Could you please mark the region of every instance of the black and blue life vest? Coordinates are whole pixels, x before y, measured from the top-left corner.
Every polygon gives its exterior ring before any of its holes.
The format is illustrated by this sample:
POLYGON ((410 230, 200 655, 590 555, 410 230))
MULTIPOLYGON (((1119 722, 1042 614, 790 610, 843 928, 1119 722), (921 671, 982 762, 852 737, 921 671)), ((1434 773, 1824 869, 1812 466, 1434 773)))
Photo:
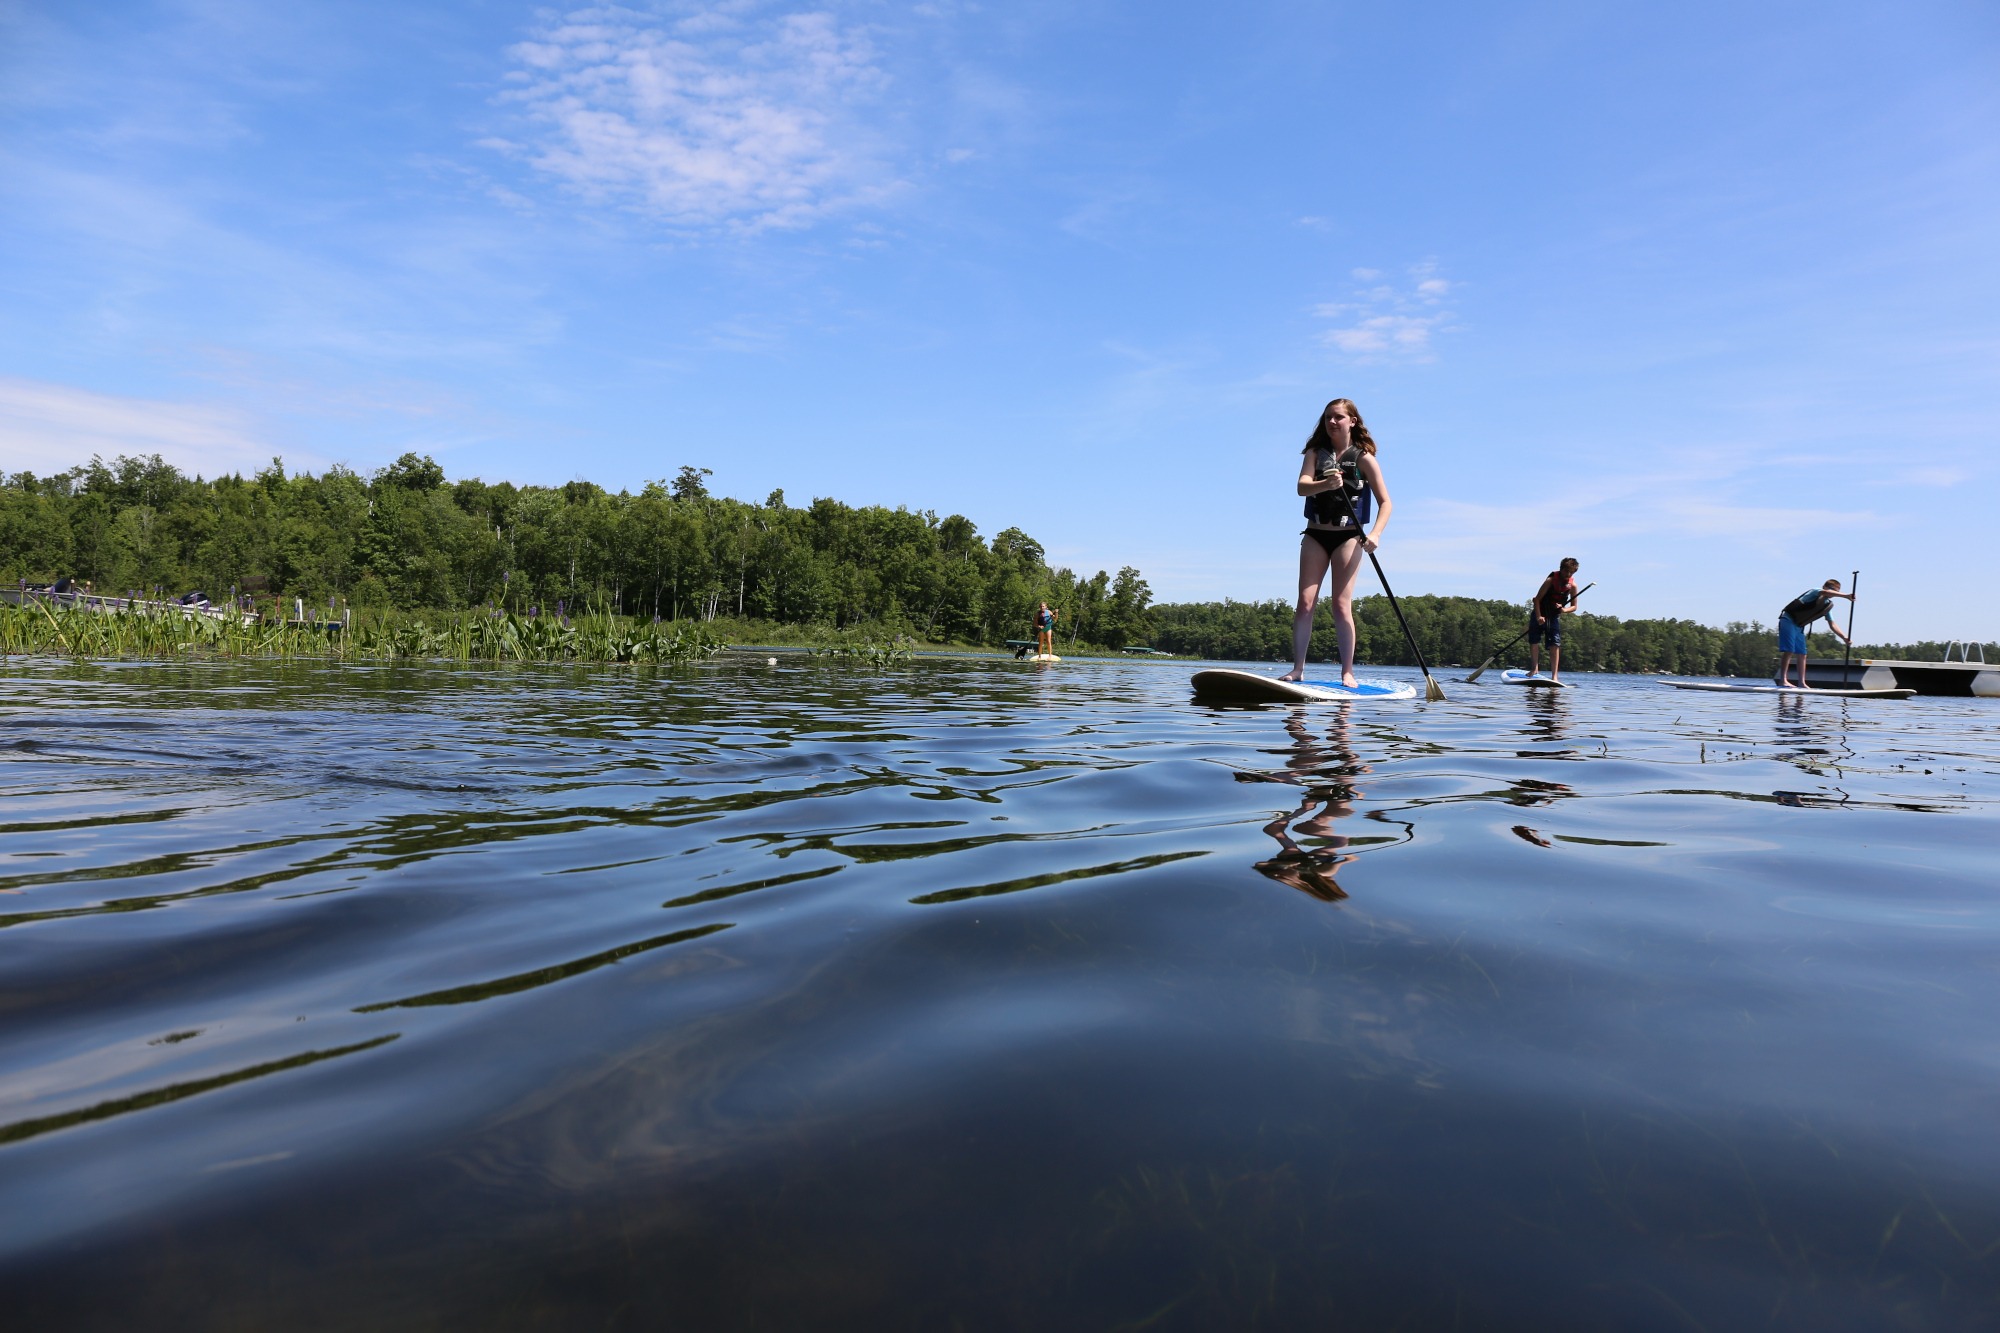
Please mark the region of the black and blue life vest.
POLYGON ((1808 627, 1822 616, 1830 614, 1832 602, 1823 589, 1815 588, 1803 593, 1786 605, 1781 613, 1802 628, 1808 627))
MULTIPOLYGON (((1372 514, 1372 494, 1360 472, 1359 464, 1362 455, 1358 447, 1352 447, 1338 459, 1338 467, 1344 492, 1354 511, 1352 523, 1338 492, 1331 490, 1305 496, 1304 514, 1309 522, 1334 527, 1366 526, 1372 514)), ((1315 446, 1315 478, 1329 480, 1335 468, 1334 450, 1324 446, 1315 446)))

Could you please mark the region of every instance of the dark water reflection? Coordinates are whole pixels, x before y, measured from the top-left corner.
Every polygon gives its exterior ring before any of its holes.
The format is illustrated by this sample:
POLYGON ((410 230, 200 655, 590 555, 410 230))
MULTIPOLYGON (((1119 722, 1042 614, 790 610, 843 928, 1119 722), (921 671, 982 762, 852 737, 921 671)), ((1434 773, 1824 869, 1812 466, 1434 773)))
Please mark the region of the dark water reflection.
POLYGON ((2000 962, 1993 862, 2000 755, 1989 701, 1731 700, 1605 677, 1558 696, 1453 684, 1449 704, 1222 710, 1189 705, 1181 666, 932 662, 886 673, 762 659, 655 672, 10 664, 0 686, 0 1297, 19 1326, 299 1328, 1148 1327, 1977 1329, 2000 1322, 2000 962))

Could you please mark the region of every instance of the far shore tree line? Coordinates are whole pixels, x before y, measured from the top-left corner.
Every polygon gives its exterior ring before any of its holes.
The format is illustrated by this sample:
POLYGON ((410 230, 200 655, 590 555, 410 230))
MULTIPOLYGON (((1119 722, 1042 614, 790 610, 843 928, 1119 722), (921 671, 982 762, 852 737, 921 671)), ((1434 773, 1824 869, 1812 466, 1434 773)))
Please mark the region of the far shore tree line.
MULTIPOLYGON (((860 631, 933 643, 995 646, 1028 636, 1034 607, 1044 599, 1059 611, 1061 644, 1114 650, 1136 644, 1210 660, 1287 661, 1291 651, 1290 601, 1157 604, 1137 568, 1083 575, 1049 565, 1039 542, 1014 526, 985 539, 967 518, 818 499, 797 507, 776 490, 760 505, 710 494, 707 469, 689 466, 632 494, 577 480, 555 488, 448 478, 435 460, 410 453, 366 478, 338 465, 317 476, 288 473, 279 460, 252 476, 189 477, 156 456, 98 460, 49 477, 15 472, 0 485, 0 580, 9 585, 84 578, 101 594, 247 596, 259 602, 417 611, 607 611, 634 617, 860 631)), ((1565 619, 1564 670, 1763 676, 1775 668, 1774 629, 1740 622, 1718 629, 1683 620, 1629 620, 1583 613, 1565 619)), ((1402 600, 1414 634, 1432 665, 1476 664, 1521 630, 1526 605, 1451 596, 1415 596, 1402 600)), ((1415 664, 1385 597, 1363 596, 1355 601, 1360 660, 1377 664, 1415 664)), ((1859 646, 1856 657, 1939 658, 1945 644, 1859 646)), ((1315 661, 1337 655, 1330 610, 1323 606, 1312 641, 1315 661)), ((1837 639, 1815 635, 1815 654, 1839 656, 1837 639)))
POLYGON ((555 488, 448 478, 434 459, 409 454, 366 478, 338 465, 317 476, 288 473, 279 460, 252 476, 189 477, 156 456, 92 462, 53 476, 13 473, 0 488, 0 581, 88 580, 98 594, 156 596, 200 590, 219 603, 234 593, 263 605, 420 611, 609 612, 646 619, 744 622, 864 630, 931 643, 993 644, 1029 636, 1032 614, 1043 599, 1060 609, 1062 643, 1119 647, 1146 637, 1151 592, 1135 568, 1084 575, 1048 565, 1040 542, 1013 526, 985 539, 967 518, 818 499, 797 507, 776 490, 759 505, 710 494, 707 469, 689 466, 632 494, 577 480, 555 488))

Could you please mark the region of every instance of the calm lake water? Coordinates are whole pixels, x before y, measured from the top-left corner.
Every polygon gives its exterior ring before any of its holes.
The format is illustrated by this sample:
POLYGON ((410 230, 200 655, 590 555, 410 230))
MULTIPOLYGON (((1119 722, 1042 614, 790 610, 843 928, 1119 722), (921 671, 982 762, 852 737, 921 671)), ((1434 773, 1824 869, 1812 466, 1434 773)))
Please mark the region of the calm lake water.
POLYGON ((741 655, 682 669, 477 669, 261 664, 4 666, 0 692, 0 1293, 11 1327, 302 1329, 855 1328, 1990 1329, 2000 1322, 2000 703, 1720 698, 1602 675, 1557 698, 1445 676, 1450 702, 1214 709, 1189 702, 1185 663, 929 661, 887 670, 741 655))

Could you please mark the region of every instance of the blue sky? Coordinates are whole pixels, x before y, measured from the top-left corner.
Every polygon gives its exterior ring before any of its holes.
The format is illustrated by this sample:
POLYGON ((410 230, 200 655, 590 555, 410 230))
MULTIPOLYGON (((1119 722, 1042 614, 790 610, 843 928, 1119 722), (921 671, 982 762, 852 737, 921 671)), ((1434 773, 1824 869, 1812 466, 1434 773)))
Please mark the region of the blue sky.
POLYGON ((1989 4, 1189 3, 699 3, 573 8, 504 3, 0 2, 0 468, 51 471, 98 453, 155 452, 207 474, 261 465, 374 467, 416 449, 457 475, 630 487, 701 464, 724 494, 900 504, 1027 530, 1078 570, 1137 564, 1162 600, 1289 596, 1297 545, 1296 450, 1327 397, 1354 397, 1380 441, 1398 509, 1382 556, 1399 590, 1524 598, 1560 555, 1578 555, 1600 612, 1766 621, 1802 586, 1862 569, 1862 638, 2000 637, 2000 602, 1990 596, 2000 403, 2000 11, 1989 4))

